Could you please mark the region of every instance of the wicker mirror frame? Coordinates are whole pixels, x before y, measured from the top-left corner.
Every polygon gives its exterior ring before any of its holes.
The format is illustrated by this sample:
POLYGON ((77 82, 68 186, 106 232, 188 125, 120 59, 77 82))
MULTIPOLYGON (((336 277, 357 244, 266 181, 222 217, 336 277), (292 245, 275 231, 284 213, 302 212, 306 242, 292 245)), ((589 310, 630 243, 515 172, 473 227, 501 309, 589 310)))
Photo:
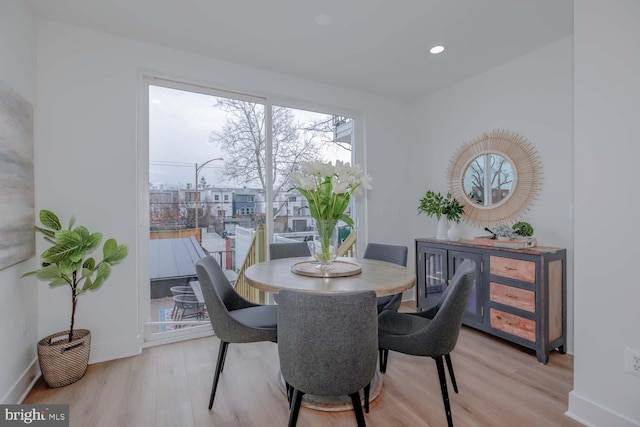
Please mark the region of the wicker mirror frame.
POLYGON ((539 193, 542 179, 541 163, 534 146, 527 141, 524 137, 514 132, 503 130, 494 130, 489 133, 485 133, 471 141, 462 144, 452 157, 447 172, 447 178, 452 196, 465 206, 464 220, 473 225, 485 227, 498 224, 508 224, 516 221, 528 211, 539 193), (476 204, 466 193, 464 189, 464 176, 467 168, 478 156, 490 153, 498 154, 506 158, 511 163, 514 173, 515 183, 506 199, 495 205, 484 206, 476 204))

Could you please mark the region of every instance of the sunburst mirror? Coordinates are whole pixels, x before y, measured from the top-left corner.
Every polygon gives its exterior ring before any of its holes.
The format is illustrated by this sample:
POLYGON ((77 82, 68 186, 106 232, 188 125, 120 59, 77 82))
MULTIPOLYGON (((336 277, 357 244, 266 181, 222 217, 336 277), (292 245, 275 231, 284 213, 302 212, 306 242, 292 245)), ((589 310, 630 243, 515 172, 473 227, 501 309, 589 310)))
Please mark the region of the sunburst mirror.
POLYGON ((451 194, 465 206, 465 219, 468 223, 479 226, 487 226, 514 222, 526 213, 539 193, 542 177, 540 160, 534 147, 522 135, 504 130, 494 130, 490 133, 486 133, 469 142, 462 144, 454 154, 450 162, 447 174, 451 194))

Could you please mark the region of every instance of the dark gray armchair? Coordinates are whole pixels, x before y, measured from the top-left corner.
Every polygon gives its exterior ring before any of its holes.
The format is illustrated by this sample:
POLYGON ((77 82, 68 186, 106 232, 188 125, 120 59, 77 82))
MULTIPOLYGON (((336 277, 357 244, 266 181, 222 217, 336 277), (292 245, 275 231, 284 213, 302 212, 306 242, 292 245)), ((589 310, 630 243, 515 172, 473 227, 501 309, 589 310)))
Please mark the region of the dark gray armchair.
POLYGON ((271 260, 294 257, 310 257, 311 255, 307 242, 283 242, 281 243, 272 243, 269 245, 270 257, 271 260))
MULTIPOLYGON (((384 261, 394 263, 406 267, 407 261, 408 248, 404 246, 373 243, 369 243, 366 248, 364 253, 363 258, 384 261)), ((397 311, 400 306, 402 298, 402 293, 377 298, 377 306, 378 314, 385 310, 397 311)))
POLYGON ((365 426, 359 391, 364 389, 365 409, 368 413, 368 397, 369 387, 376 371, 377 347, 377 317, 375 292, 369 291, 334 294, 320 294, 283 290, 279 292, 278 335, 278 350, 282 375, 291 394, 289 427, 296 425, 303 394, 307 393, 320 396, 335 396, 350 395, 358 425, 365 426))
POLYGON ((212 407, 220 375, 223 369, 229 343, 245 343, 265 341, 277 342, 277 327, 278 307, 274 305, 259 305, 246 300, 235 292, 217 261, 210 255, 197 261, 195 265, 198 278, 215 335, 220 339, 220 344, 209 405, 210 410, 212 407))
POLYGON ((412 355, 430 357, 435 358, 448 423, 449 427, 453 425, 443 361, 444 356, 449 354, 455 347, 461 326, 469 295, 474 282, 475 264, 472 260, 466 260, 460 264, 451 282, 446 296, 432 319, 424 317, 424 313, 401 313, 386 311, 380 314, 378 320, 380 359, 380 369, 384 374, 387 365, 388 351, 392 350, 412 355))

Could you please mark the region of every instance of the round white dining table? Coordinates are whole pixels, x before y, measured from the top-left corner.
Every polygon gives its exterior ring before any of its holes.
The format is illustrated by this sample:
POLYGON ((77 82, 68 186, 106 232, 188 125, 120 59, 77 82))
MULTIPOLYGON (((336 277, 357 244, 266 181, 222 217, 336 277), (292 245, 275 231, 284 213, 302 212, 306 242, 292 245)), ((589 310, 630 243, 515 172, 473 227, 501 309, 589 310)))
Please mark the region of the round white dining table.
MULTIPOLYGON (((254 287, 270 293, 277 293, 282 289, 289 289, 301 291, 327 293, 373 290, 378 297, 391 295, 403 292, 415 286, 415 273, 408 268, 392 263, 368 259, 358 258, 340 257, 335 261, 356 264, 360 267, 361 273, 345 277, 313 277, 292 272, 292 266, 297 263, 312 260, 308 256, 300 258, 285 258, 258 263, 251 266, 245 271, 245 277, 249 284, 254 287)), ((327 274, 332 274, 330 269, 327 274)))
MULTIPOLYGON (((309 257, 276 259, 251 265, 245 272, 245 278, 251 286, 270 293, 277 293, 283 289, 289 289, 308 292, 333 293, 372 290, 380 297, 400 293, 409 289, 415 285, 415 276, 414 272, 405 267, 389 262, 358 258, 341 257, 337 258, 336 262, 355 264, 360 267, 360 273, 345 277, 313 277, 292 272, 293 265, 313 260, 309 257)), ((302 401, 303 406, 313 409, 327 411, 340 411, 352 409, 350 399, 345 396, 317 396, 305 394, 302 401)), ((377 372, 371 384, 370 402, 378 397, 382 388, 382 376, 377 372)), ((285 394, 285 382, 280 376, 280 387, 285 394)), ((331 269, 325 273, 331 275, 331 269)))

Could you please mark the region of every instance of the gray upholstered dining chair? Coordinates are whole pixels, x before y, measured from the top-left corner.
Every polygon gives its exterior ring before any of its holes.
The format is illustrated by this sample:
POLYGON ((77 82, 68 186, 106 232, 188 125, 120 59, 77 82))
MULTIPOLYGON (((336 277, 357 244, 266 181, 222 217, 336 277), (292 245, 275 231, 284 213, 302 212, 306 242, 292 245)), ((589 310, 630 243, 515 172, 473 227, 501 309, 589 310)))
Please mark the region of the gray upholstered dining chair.
POLYGON ((369 291, 329 294, 309 293, 283 289, 279 294, 280 298, 278 317, 278 350, 282 375, 290 392, 290 411, 289 427, 296 425, 303 395, 306 393, 321 396, 350 396, 359 427, 366 426, 360 398, 360 390, 364 389, 365 409, 368 413, 369 388, 376 371, 377 347, 377 317, 375 292, 369 291))
POLYGON ((259 305, 246 300, 235 292, 217 261, 211 256, 207 256, 195 262, 196 270, 211 323, 214 333, 220 340, 220 344, 208 409, 212 408, 220 375, 224 367, 227 350, 229 343, 247 343, 265 341, 277 342, 277 327, 278 307, 274 305, 259 305))
MULTIPOLYGON (((424 311, 419 313, 418 315, 425 318, 429 319, 433 319, 440 309, 446 299, 452 288, 452 286, 447 286, 441 295, 438 301, 435 305, 424 311)), ((448 370, 451 380, 453 388, 455 393, 458 393, 458 389, 450 353, 446 353, 444 357, 448 370)))
MULTIPOLYGON (((368 243, 364 253, 363 258, 391 262, 406 267, 407 261, 408 248, 404 246, 374 243, 368 243)), ((378 297, 377 302, 377 306, 378 314, 385 310, 397 311, 400 306, 402 298, 402 293, 398 293, 390 296, 378 297)))
POLYGON ((307 242, 280 242, 278 243, 272 243, 269 245, 270 257, 271 260, 294 257, 310 257, 311 255, 307 242))
POLYGON ((466 260, 461 263, 452 279, 448 293, 437 312, 432 319, 423 317, 423 313, 400 313, 389 311, 382 312, 378 319, 378 334, 380 354, 380 372, 386 372, 386 368, 389 349, 411 355, 430 357, 435 359, 448 423, 449 427, 453 425, 443 361, 443 357, 451 352, 456 344, 469 295, 474 282, 475 264, 472 260, 466 260))

